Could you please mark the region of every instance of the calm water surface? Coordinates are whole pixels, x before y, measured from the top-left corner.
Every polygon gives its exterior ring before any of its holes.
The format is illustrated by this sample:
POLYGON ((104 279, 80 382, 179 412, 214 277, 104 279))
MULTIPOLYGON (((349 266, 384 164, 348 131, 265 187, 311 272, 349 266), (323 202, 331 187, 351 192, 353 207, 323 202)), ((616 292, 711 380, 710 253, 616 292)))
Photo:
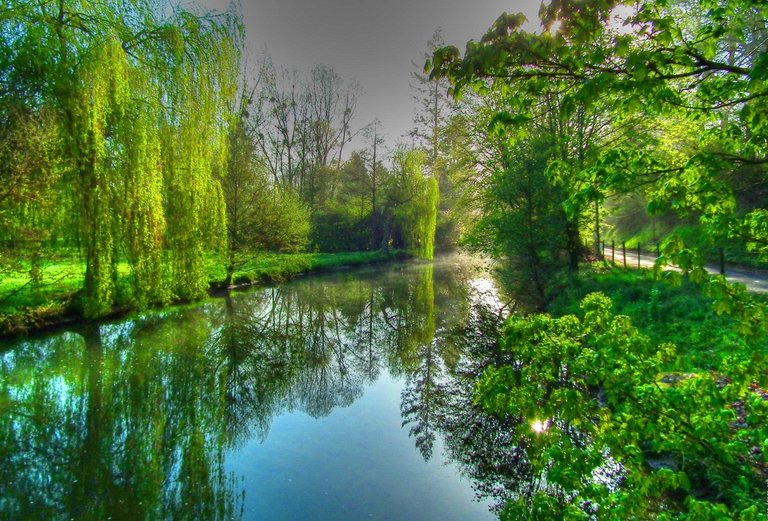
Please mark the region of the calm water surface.
POLYGON ((493 357, 493 343, 483 336, 483 323, 495 320, 500 304, 493 282, 474 259, 452 256, 432 263, 406 263, 304 278, 277 287, 255 290, 199 305, 145 314, 128 320, 79 328, 3 346, 0 352, 0 519, 93 519, 396 520, 484 520, 497 518, 490 510, 507 481, 519 480, 521 469, 514 467, 515 454, 504 453, 504 428, 472 405, 471 380, 493 357))

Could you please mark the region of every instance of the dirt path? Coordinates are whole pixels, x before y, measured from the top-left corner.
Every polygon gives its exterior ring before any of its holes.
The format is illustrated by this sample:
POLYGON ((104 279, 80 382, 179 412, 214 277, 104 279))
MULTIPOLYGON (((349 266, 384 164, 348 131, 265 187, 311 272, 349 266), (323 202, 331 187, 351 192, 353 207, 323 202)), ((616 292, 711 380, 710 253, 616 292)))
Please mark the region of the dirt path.
MULTIPOLYGON (((760 293, 768 293, 768 270, 764 270, 730 265, 726 264, 725 273, 727 280, 744 284, 749 291, 760 293)), ((640 253, 639 264, 638 263, 637 251, 626 251, 626 263, 627 267, 653 267, 656 259, 655 255, 640 253)), ((621 250, 615 250, 613 258, 614 263, 620 266, 624 264, 623 254, 621 250)), ((714 274, 719 273, 719 267, 711 264, 706 266, 708 272, 714 274)), ((612 257, 612 252, 611 248, 606 247, 604 253, 606 260, 611 261, 612 257)))

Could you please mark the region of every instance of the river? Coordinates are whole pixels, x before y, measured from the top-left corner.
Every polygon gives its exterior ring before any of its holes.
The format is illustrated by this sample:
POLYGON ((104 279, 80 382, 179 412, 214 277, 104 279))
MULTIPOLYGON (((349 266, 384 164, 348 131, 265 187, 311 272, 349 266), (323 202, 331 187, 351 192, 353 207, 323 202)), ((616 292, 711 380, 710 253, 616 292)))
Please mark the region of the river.
POLYGON ((505 427, 472 404, 472 380, 494 356, 493 335, 486 332, 497 325, 501 301, 491 277, 475 259, 452 255, 431 263, 409 262, 312 276, 190 305, 149 312, 118 321, 85 325, 0 346, 0 518, 29 520, 90 519, 397 520, 490 520, 506 486, 526 478, 514 451, 505 449, 505 427))

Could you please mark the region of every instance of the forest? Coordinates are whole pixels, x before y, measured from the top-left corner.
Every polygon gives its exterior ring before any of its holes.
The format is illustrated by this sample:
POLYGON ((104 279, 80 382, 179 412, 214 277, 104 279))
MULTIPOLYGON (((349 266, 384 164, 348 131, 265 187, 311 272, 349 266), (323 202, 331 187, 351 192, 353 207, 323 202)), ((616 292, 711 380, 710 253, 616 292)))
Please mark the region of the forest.
POLYGON ((760 270, 768 263, 768 6, 760 0, 551 0, 542 4, 535 31, 522 14, 503 13, 479 39, 451 46, 437 30, 428 40, 423 61, 412 71, 413 130, 392 147, 379 120, 356 124, 360 86, 325 64, 298 72, 263 56, 255 67, 245 67, 245 29, 236 6, 223 13, 205 13, 151 0, 89 2, 17 0, 2 8, 0 29, 0 333, 21 333, 62 315, 94 320, 116 312, 200 300, 213 288, 258 280, 266 258, 281 270, 288 264, 367 262, 399 255, 431 260, 437 252, 459 248, 490 258, 515 300, 515 312, 492 333, 498 354, 474 381, 473 403, 498 420, 530 426, 513 430, 508 444, 525 448, 532 484, 507 499, 500 519, 766 519, 768 468, 768 300, 706 267, 719 259, 760 270), (608 260, 605 243, 658 251, 654 270, 621 269, 608 260), (621 468, 619 481, 604 476, 610 466, 621 468))

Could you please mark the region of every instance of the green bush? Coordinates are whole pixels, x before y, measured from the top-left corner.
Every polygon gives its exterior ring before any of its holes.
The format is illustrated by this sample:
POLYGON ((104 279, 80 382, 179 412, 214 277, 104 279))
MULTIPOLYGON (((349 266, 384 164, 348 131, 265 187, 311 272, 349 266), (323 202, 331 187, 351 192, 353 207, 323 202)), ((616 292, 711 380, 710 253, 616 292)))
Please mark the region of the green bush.
MULTIPOLYGON (((530 496, 510 501, 501 519, 587 519, 592 512, 618 519, 757 519, 764 506, 762 469, 766 459, 768 427, 768 405, 751 382, 760 369, 766 350, 765 342, 726 353, 715 371, 693 369, 683 375, 664 372, 682 354, 669 342, 657 343, 634 326, 630 317, 613 313, 611 299, 602 293, 590 293, 581 301, 578 313, 555 317, 545 314, 509 318, 502 332, 501 347, 512 364, 488 368, 476 386, 476 399, 491 413, 518 418, 513 444, 522 448, 534 471, 530 496), (595 475, 613 474, 612 479, 595 479, 595 475)), ((645 310, 662 303, 660 293, 653 292, 645 310)))

